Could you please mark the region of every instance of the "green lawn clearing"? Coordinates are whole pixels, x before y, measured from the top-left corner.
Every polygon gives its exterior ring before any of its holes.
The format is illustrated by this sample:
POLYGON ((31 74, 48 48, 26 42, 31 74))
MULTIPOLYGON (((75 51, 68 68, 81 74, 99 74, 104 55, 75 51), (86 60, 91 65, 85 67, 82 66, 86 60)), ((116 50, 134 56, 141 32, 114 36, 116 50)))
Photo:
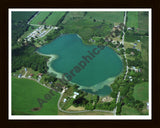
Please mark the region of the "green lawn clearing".
POLYGON ((140 115, 140 113, 134 108, 128 107, 127 105, 123 105, 125 106, 122 106, 122 110, 121 115, 140 115))
POLYGON ((54 93, 54 97, 53 95, 50 100, 47 100, 43 97, 47 94, 49 94, 50 89, 47 88, 43 86, 32 80, 24 79, 22 79, 12 78, 12 114, 15 115, 57 115, 58 113, 57 103, 60 96, 60 94, 56 92, 52 91, 54 93), (37 100, 38 98, 42 99, 46 101, 48 102, 43 104, 41 108, 40 105, 37 100), (39 109, 35 111, 34 108, 38 108, 39 109))
POLYGON ((138 27, 138 12, 128 12, 127 15, 128 16, 127 27, 134 27, 136 30, 138 27))
POLYGON ((149 92, 148 87, 148 82, 145 82, 135 85, 133 95, 136 100, 139 100, 144 102, 148 102, 148 96, 149 98, 148 94, 149 96, 148 90, 149 92))

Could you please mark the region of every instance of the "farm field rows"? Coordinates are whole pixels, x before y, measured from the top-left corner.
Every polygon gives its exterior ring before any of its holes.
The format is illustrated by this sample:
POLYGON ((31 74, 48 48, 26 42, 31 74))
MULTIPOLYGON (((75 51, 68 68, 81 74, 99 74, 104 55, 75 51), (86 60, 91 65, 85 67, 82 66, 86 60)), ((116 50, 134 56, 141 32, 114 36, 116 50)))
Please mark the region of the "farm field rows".
POLYGON ((66 12, 53 12, 48 18, 45 22, 46 25, 56 25, 57 23, 60 19, 65 13, 66 12))
POLYGON ((39 98, 45 100, 44 97, 44 95, 49 93, 50 90, 47 88, 46 88, 34 81, 33 80, 23 79, 12 78, 12 114, 15 115, 35 115, 57 115, 58 110, 57 105, 58 100, 60 95, 59 93, 53 91, 53 92, 55 95, 46 103, 44 103, 42 107, 37 111, 33 111, 33 108, 40 107, 40 106, 37 100, 39 98))
POLYGON ((48 16, 50 12, 41 12, 36 16, 34 17, 30 23, 31 24, 41 24, 44 19, 48 16))

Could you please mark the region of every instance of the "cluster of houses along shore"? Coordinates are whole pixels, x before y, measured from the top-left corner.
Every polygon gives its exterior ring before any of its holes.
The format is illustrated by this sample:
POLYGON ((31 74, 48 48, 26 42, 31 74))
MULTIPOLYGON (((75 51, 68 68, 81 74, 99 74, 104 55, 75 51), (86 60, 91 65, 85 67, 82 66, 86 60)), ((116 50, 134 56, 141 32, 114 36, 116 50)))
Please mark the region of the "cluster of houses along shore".
POLYGON ((31 41, 32 37, 34 39, 42 38, 43 37, 49 32, 53 29, 59 29, 57 27, 42 25, 40 26, 31 33, 24 39, 27 41, 31 41))

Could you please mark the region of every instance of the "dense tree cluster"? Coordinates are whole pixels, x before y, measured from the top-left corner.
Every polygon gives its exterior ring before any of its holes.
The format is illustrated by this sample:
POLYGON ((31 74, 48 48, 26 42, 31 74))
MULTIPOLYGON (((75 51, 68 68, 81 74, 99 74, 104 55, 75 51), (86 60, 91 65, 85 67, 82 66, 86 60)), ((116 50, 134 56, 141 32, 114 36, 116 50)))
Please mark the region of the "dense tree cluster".
POLYGON ((12 46, 18 45, 17 44, 17 42, 18 38, 24 34, 24 32, 28 30, 29 26, 27 23, 37 12, 12 12, 12 46))
POLYGON ((22 46, 24 47, 13 49, 12 52, 12 71, 14 72, 24 66, 25 67, 29 67, 36 71, 39 71, 43 73, 46 73, 48 69, 47 65, 48 57, 41 56, 36 53, 35 50, 36 48, 32 46, 25 46, 27 47, 22 46))
POLYGON ((112 111, 116 106, 116 103, 114 99, 113 101, 109 102, 99 103, 96 105, 96 109, 100 109, 112 111))

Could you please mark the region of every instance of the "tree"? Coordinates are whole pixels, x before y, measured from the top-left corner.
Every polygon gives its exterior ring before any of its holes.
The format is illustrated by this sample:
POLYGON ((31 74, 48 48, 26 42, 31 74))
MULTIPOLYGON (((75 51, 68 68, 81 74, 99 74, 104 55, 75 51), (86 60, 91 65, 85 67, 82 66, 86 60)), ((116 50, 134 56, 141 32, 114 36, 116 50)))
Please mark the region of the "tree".
POLYGON ((96 22, 96 19, 93 19, 93 22, 96 22))

